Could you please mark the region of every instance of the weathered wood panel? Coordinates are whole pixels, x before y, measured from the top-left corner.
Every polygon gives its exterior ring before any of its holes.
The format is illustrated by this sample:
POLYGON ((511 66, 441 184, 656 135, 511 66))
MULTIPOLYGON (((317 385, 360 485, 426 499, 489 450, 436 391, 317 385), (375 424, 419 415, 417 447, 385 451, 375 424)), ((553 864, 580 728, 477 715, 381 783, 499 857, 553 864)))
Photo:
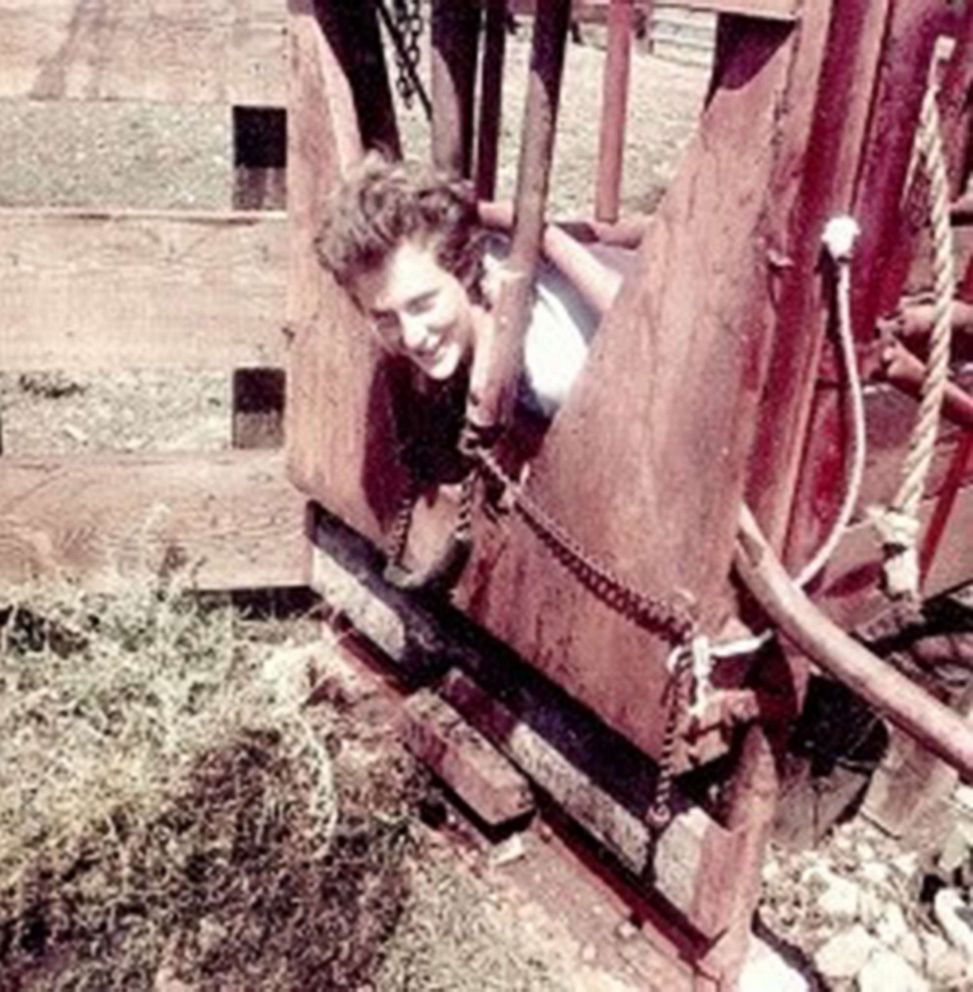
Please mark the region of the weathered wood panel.
MULTIPOLYGON (((656 0, 635 0, 635 6, 650 11, 656 6, 677 7, 756 17, 771 20, 792 20, 797 16, 798 0, 685 0, 681 2, 660 3, 656 0)), ((572 4, 572 18, 583 21, 606 21, 610 0, 575 0, 572 4)), ((508 0, 512 14, 533 15, 537 0, 508 0)))
POLYGON ((311 0, 289 0, 291 64, 287 165, 288 213, 290 232, 287 320, 294 333, 288 368, 289 398, 285 415, 289 475, 307 493, 322 496, 326 506, 348 524, 374 540, 381 531, 381 523, 394 508, 397 479, 381 383, 374 381, 376 348, 361 315, 318 264, 312 244, 325 216, 328 193, 371 145, 393 149, 399 146, 387 83, 362 56, 359 23, 372 15, 367 7, 320 7, 311 0))
POLYGON ((0 98, 119 100, 139 100, 271 106, 283 106, 286 100, 285 13, 283 0, 167 0, 166 4, 144 0, 1 0, 0 5, 0 98))
POLYGON ((67 367, 90 370, 117 368, 227 369, 240 366, 274 366, 283 364, 286 284, 286 224, 283 214, 212 214, 55 210, 0 210, 0 365, 5 371, 67 367))
POLYGON ((116 455, 50 459, 4 458, 0 464, 0 583, 14 583, 63 575, 93 588, 107 588, 178 565, 189 566, 200 589, 235 589, 305 585, 309 577, 307 542, 304 536, 304 498, 286 481, 279 452, 232 452, 218 455, 128 456, 116 455))

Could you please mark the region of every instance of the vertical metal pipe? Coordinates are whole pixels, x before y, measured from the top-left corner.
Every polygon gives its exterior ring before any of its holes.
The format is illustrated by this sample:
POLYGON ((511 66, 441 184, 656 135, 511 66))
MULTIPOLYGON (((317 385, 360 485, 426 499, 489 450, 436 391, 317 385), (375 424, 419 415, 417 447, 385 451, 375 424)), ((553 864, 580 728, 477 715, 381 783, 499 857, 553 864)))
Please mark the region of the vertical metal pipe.
POLYGON ((611 0, 608 15, 608 45, 603 77, 602 111, 600 128, 595 213, 597 221, 612 222, 618 219, 629 83, 633 18, 633 0, 611 0))
POLYGON ((507 0, 486 0, 484 38, 484 50, 481 77, 481 88, 476 173, 476 189, 479 200, 491 200, 495 198, 499 140, 502 112, 502 87, 505 56, 507 0))
POLYGON ((493 339, 475 363, 472 373, 467 415, 475 424, 488 425, 507 422, 512 408, 516 381, 522 365, 524 331, 529 316, 533 283, 544 225, 571 0, 538 0, 534 26, 516 192, 514 232, 495 311, 495 329, 493 339))
POLYGON ((469 177, 471 169, 474 104, 480 17, 479 0, 433 0, 431 29, 432 43, 432 90, 433 118, 432 127, 433 161, 440 170, 458 176, 469 177))

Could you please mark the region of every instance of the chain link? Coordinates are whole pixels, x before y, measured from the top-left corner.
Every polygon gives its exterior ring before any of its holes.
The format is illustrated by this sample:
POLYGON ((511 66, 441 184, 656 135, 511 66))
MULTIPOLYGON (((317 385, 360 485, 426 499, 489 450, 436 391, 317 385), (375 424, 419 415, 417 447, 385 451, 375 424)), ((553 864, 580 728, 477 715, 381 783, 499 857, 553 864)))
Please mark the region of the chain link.
POLYGON ((415 79, 417 75, 420 61, 420 41, 424 26, 420 0, 392 0, 392 13, 401 41, 401 46, 396 46, 395 57, 397 69, 396 88, 405 106, 411 108, 416 94, 415 79))
POLYGON ((480 467, 510 494, 513 507, 563 566, 575 576, 593 594, 612 609, 639 626, 665 636, 674 643, 681 644, 688 642, 696 630, 697 622, 689 601, 648 596, 627 583, 615 571, 586 552, 575 538, 520 488, 490 452, 481 449, 475 454, 480 467))

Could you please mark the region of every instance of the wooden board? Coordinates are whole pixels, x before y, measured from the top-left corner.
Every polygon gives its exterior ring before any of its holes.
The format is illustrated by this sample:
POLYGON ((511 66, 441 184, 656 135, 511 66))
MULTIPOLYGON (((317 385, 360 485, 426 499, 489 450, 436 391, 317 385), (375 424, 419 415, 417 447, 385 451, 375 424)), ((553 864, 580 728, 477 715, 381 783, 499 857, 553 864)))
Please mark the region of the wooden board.
MULTIPOLYGON (((655 0, 634 0, 636 6, 650 11, 655 7, 680 7, 690 9, 712 11, 718 13, 742 15, 771 20, 792 20, 796 18, 798 6, 797 0, 685 0, 681 2, 660 3, 655 0)), ((605 20, 610 0, 574 0, 572 7, 572 17, 577 20, 605 20)), ((533 15, 537 0, 509 0, 509 8, 513 14, 533 15)))
POLYGON ((183 563, 194 570, 196 584, 202 589, 238 589, 305 585, 308 579, 307 543, 304 537, 304 500, 284 478, 282 455, 275 452, 230 452, 210 455, 114 455, 67 458, 3 458, 0 462, 0 583, 21 583, 33 577, 51 578, 62 574, 92 588, 106 588, 183 563))
POLYGON ((140 100, 270 106, 286 104, 285 13, 283 0, 167 0, 166 4, 143 0, 0 0, 0 98, 119 100, 140 100))
POLYGON ((55 210, 0 210, 0 367, 6 371, 66 368, 93 370, 117 368, 229 369, 236 366, 275 366, 283 364, 286 281, 286 222, 282 214, 213 214, 55 210))

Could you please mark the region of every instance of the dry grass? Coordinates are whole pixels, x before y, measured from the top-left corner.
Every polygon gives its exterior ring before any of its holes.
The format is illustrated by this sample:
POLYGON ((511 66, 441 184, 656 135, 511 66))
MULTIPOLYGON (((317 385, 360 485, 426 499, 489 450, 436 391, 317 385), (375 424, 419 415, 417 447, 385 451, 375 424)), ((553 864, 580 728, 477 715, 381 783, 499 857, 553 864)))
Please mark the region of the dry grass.
POLYGON ((408 776, 390 763, 374 772, 384 777, 380 788, 363 780, 359 770, 335 769, 323 743, 331 728, 292 698, 275 696, 258 676, 276 628, 246 623, 229 605, 209 605, 173 585, 133 590, 123 598, 97 599, 72 591, 38 592, 0 604, 0 727, 5 775, 0 783, 0 971, 4 990, 151 989, 161 976, 188 982, 193 990, 256 988, 357 988, 373 970, 404 903, 409 829, 405 813, 408 776))

